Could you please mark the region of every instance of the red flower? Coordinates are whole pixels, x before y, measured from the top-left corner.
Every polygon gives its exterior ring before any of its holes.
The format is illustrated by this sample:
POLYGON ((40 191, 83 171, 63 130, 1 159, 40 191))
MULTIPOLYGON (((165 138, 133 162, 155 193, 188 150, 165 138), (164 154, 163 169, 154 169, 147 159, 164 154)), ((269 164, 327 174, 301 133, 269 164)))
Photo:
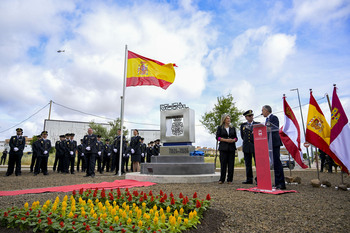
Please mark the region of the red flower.
POLYGON ((164 194, 162 190, 160 190, 160 196, 163 196, 164 194))
POLYGON ((40 218, 38 221, 39 225, 40 224, 42 220, 40 218))
POLYGON ((122 233, 125 233, 126 231, 123 227, 121 230, 122 233))
POLYGON ((90 195, 92 191, 91 190, 90 188, 88 191, 88 192, 90 195))
POLYGON ((193 198, 197 198, 197 194, 196 191, 193 195, 193 198))
POLYGON ((187 203, 185 198, 183 198, 182 204, 185 205, 187 204, 185 203, 187 203))
POLYGON ((150 189, 149 196, 153 196, 152 189, 151 191, 150 189))
POLYGON ((28 211, 27 211, 25 215, 29 216, 30 215, 28 211))
POLYGON ((6 212, 4 212, 4 217, 8 217, 8 213, 6 212))
POLYGON ((130 194, 128 200, 130 203, 132 200, 132 196, 130 194))
POLYGON ((41 215, 39 212, 38 215, 35 217, 40 217, 41 215))
POLYGON ((87 198, 89 195, 89 193, 87 193, 86 196, 87 198))
POLYGON ((52 215, 52 213, 51 211, 48 215, 50 215, 48 216, 52 215))
POLYGON ((93 195, 93 197, 96 197, 97 196, 97 192, 94 192, 93 195))
POLYGON ((107 221, 105 221, 105 224, 107 224, 107 221))
POLYGON ((106 196, 104 188, 103 188, 101 192, 101 196, 102 198, 106 198, 106 196))
POLYGON ((21 220, 25 221, 26 219, 26 217, 22 217, 21 220))
POLYGON ((53 223, 50 217, 47 217, 48 223, 48 225, 52 225, 53 223))
POLYGON ((75 225, 75 221, 74 222, 73 220, 72 225, 75 225))
POLYGON ((76 195, 76 191, 74 189, 72 192, 73 197, 74 196, 76 195))
POLYGON ((125 192, 128 192, 129 191, 127 187, 125 190, 125 192))
POLYGON ((79 191, 79 194, 82 195, 83 193, 83 189, 82 187, 79 191))
POLYGON ((165 201, 163 197, 160 199, 160 203, 164 203, 164 201, 165 201))
POLYGON ((64 222, 62 220, 60 223, 61 228, 65 227, 64 226, 64 222))
POLYGON ((76 230, 76 227, 72 226, 73 229, 76 230))
POLYGON ((133 194, 136 198, 139 194, 137 190, 134 190, 133 194))
POLYGON ((144 198, 143 200, 143 197, 140 197, 139 202, 143 202, 144 198))
POLYGON ((132 229, 135 229, 135 225, 134 226, 133 224, 132 229))
POLYGON ((74 219, 78 217, 78 214, 75 214, 73 218, 74 218, 74 219))
POLYGON ((172 196, 171 203, 171 205, 174 205, 175 204, 175 200, 172 196))
POLYGON ((179 198, 183 198, 184 197, 182 193, 180 191, 179 198))
POLYGON ((99 227, 100 226, 100 222, 98 222, 96 226, 99 227))
POLYGON ((199 200, 197 200, 196 203, 196 208, 200 208, 201 206, 201 204, 199 200))
POLYGON ((145 192, 143 195, 143 199, 146 200, 147 200, 147 196, 145 192))
POLYGON ((86 229, 84 230, 89 231, 91 230, 89 225, 86 225, 86 229))
POLYGON ((87 223, 83 222, 83 226, 86 226, 86 224, 87 223))
POLYGON ((171 191, 170 196, 170 197, 174 197, 173 193, 171 191))
POLYGON ((208 200, 211 200, 211 198, 210 194, 207 194, 206 199, 206 200, 210 201, 208 200))
POLYGON ((109 198, 112 202, 114 199, 114 197, 112 193, 110 191, 109 196, 109 198))
POLYGON ((165 193, 163 197, 165 201, 167 198, 167 194, 165 193))
POLYGON ((148 227, 147 230, 150 230, 152 228, 148 227))
POLYGON ((188 196, 186 196, 186 203, 190 202, 189 201, 188 196))
POLYGON ((103 233, 103 232, 102 228, 99 232, 102 233, 103 233))
POLYGON ((17 218, 17 215, 14 215, 14 218, 17 218))
POLYGON ((32 208, 28 209, 31 211, 32 211, 32 208))
POLYGON ((112 231, 114 231, 114 228, 111 226, 108 228, 112 231))

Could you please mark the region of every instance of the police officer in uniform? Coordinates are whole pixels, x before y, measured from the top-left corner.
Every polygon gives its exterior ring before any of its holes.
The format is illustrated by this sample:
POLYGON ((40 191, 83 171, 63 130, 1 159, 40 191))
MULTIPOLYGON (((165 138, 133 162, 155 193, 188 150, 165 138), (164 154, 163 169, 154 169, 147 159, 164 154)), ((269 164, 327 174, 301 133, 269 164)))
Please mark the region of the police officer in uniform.
POLYGON ((159 156, 160 152, 160 139, 157 139, 153 142, 155 142, 155 144, 153 148, 153 156, 159 156))
POLYGON ((104 146, 102 141, 101 140, 101 135, 97 135, 97 145, 96 143, 97 151, 97 158, 96 156, 97 164, 97 170, 100 174, 104 173, 102 171, 102 160, 104 152, 104 146))
POLYGON ((86 165, 85 156, 83 152, 83 139, 80 140, 81 144, 79 145, 78 145, 77 149, 78 153, 77 164, 77 170, 79 173, 80 169, 80 162, 81 164, 81 171, 84 172, 85 172, 86 168, 86 165))
POLYGON ((22 128, 17 128, 16 131, 17 135, 10 138, 9 146, 10 146, 9 158, 8 167, 6 174, 6 176, 9 176, 13 174, 15 164, 16 164, 16 168, 15 173, 16 177, 21 175, 21 159, 23 155, 23 151, 25 146, 25 137, 22 136, 23 132, 22 128))
POLYGON ((55 172, 57 168, 58 173, 59 172, 58 165, 59 165, 60 155, 60 142, 65 139, 65 136, 63 135, 58 136, 60 137, 60 140, 56 141, 55 146, 56 153, 55 154, 55 159, 53 167, 53 171, 55 172))
MULTIPOLYGON (((118 134, 116 138, 114 140, 112 147, 113 152, 112 153, 113 157, 112 159, 112 163, 111 172, 116 171, 115 174, 117 175, 119 171, 120 156, 120 152, 121 134, 121 129, 118 129, 117 134, 118 134), (113 160, 114 158, 114 162, 113 160)), ((125 153, 126 147, 126 142, 125 135, 123 135, 122 154, 122 158, 121 173, 125 173, 124 166, 125 162, 126 164, 126 159, 128 159, 125 153)))
POLYGON ((247 121, 241 124, 240 129, 241 137, 243 141, 242 149, 244 154, 245 165, 246 169, 246 181, 242 182, 244 184, 253 184, 253 178, 252 161, 253 157, 255 161, 255 157, 254 144, 253 129, 253 125, 260 123, 253 121, 253 119, 254 115, 252 110, 247 111, 242 114, 244 115, 247 121))
POLYGON ((155 142, 151 141, 148 145, 147 149, 146 150, 146 155, 147 153, 146 158, 146 162, 149 163, 151 162, 151 158, 153 154, 153 143, 155 142))
POLYGON ((88 134, 84 136, 83 141, 83 149, 87 167, 86 171, 86 175, 83 177, 90 177, 90 175, 93 179, 95 176, 95 172, 94 172, 96 160, 97 152, 97 146, 96 148, 97 141, 97 137, 94 133, 93 135, 93 131, 90 127, 88 130, 88 134))
POLYGON ((66 174, 65 171, 64 167, 65 165, 66 144, 66 140, 65 135, 60 135, 60 140, 58 148, 55 149, 58 150, 58 165, 57 172, 60 172, 66 174))
POLYGON ((67 149, 68 155, 68 165, 65 171, 69 173, 69 165, 70 167, 70 172, 71 174, 75 174, 74 170, 75 158, 77 147, 77 143, 74 139, 75 134, 74 133, 70 133, 69 136, 70 137, 66 144, 68 151, 67 149))
POLYGON ((51 142, 48 138, 47 140, 48 133, 47 131, 43 131, 41 135, 42 135, 42 137, 39 141, 39 147, 36 165, 35 166, 34 176, 35 176, 40 173, 40 169, 41 169, 44 175, 48 175, 47 166, 49 154, 49 152, 51 148, 51 142))
POLYGON ((133 134, 135 136, 131 137, 129 148, 129 151, 131 155, 131 159, 132 163, 133 172, 139 172, 140 170, 139 164, 141 161, 141 138, 137 129, 134 129, 133 134))
POLYGON ((7 156, 7 152, 8 154, 6 147, 4 151, 3 150, 3 155, 1 157, 0 165, 5 165, 7 156))
POLYGON ((104 147, 103 150, 104 148, 103 161, 103 165, 102 170, 103 172, 106 166, 106 172, 109 172, 110 168, 110 160, 112 152, 111 152, 112 150, 110 144, 109 146, 109 141, 111 140, 107 139, 106 138, 104 147))
POLYGON ((41 135, 37 135, 37 139, 32 145, 32 156, 30 168, 30 172, 33 172, 34 170, 35 165, 37 158, 38 153, 41 153, 37 150, 39 150, 40 141, 41 137, 41 135))
POLYGON ((141 147, 140 145, 141 149, 141 163, 145 163, 146 151, 147 147, 145 143, 144 144, 144 139, 145 138, 141 137, 141 147))

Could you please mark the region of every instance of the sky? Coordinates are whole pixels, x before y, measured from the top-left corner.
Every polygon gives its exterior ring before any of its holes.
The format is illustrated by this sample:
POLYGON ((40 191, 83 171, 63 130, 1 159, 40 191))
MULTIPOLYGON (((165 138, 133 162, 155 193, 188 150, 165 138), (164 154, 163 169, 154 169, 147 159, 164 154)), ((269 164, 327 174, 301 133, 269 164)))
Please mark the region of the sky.
POLYGON ((235 104, 242 111, 253 109, 257 121, 265 121, 260 115, 262 106, 268 104, 280 119, 280 127, 284 123, 282 97, 284 93, 301 126, 301 120, 297 92, 290 89, 298 88, 305 122, 307 114, 310 88, 326 117, 331 119, 326 93, 331 100, 334 83, 338 88, 338 94, 346 113, 350 116, 350 0, 283 0, 279 1, 263 0, 168 0, 145 0, 139 1, 107 0, 1 0, 0 8, 0 140, 4 140, 15 134, 15 129, 20 126, 28 137, 42 133, 44 120, 48 118, 50 100, 54 101, 50 118, 56 120, 108 122, 120 116, 124 66, 125 45, 133 52, 166 63, 177 63, 175 82, 166 90, 153 86, 127 87, 125 98, 125 123, 127 128, 150 129, 159 129, 160 117, 159 105, 180 102, 195 110, 196 120, 196 145, 215 148, 215 137, 204 128, 199 121, 205 112, 211 111, 219 96, 233 95, 235 104))

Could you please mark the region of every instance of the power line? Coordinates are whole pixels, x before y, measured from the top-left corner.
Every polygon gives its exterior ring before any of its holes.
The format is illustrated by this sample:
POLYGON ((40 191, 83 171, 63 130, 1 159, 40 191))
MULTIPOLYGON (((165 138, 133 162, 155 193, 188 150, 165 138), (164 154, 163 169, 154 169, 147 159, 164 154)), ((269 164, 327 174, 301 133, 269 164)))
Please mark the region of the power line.
POLYGON ((51 103, 46 104, 44 107, 43 107, 33 114, 29 116, 29 117, 22 121, 14 125, 9 128, 7 128, 7 129, 0 132, 1 133, 3 133, 23 123, 31 118, 37 114, 49 105, 51 103))

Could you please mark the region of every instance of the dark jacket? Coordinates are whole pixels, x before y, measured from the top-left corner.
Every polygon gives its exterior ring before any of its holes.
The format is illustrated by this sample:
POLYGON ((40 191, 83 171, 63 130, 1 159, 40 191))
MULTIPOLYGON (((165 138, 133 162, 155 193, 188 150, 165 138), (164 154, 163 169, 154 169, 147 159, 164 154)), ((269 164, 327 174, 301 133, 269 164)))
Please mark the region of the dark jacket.
POLYGON ((51 148, 51 141, 49 139, 43 140, 45 139, 40 139, 39 150, 38 156, 48 157, 49 156, 49 152, 51 148), (47 151, 47 154, 44 154, 44 151, 47 151))
POLYGON ((259 122, 252 121, 251 125, 248 124, 248 122, 242 123, 240 127, 241 139, 242 137, 243 142, 242 147, 242 151, 245 153, 254 153, 254 141, 253 130, 253 126, 254 124, 258 124, 259 122))
POLYGON ((65 142, 67 143, 66 144, 68 157, 75 157, 77 148, 77 143, 74 139, 73 141, 69 140, 65 142), (70 151, 73 151, 73 155, 70 154, 70 151))
POLYGON ((12 154, 23 155, 23 151, 25 146, 25 137, 21 136, 20 135, 17 139, 17 134, 16 136, 12 136, 10 139, 9 146, 10 146, 10 150, 9 154, 12 154), (16 146, 18 149, 17 153, 16 151, 15 153, 14 149, 16 146))
POLYGON ((94 134, 90 135, 85 135, 83 139, 83 149, 84 153, 97 153, 97 151, 98 151, 96 146, 97 144, 97 136, 94 134), (86 150, 86 147, 90 147, 90 151, 86 150))
MULTIPOLYGON (((272 131, 272 146, 275 147, 279 147, 283 145, 281 139, 280 140, 279 129, 279 121, 278 117, 272 114, 271 113, 268 117, 265 125, 272 131)), ((270 133, 268 131, 268 138, 270 137, 270 133)))
MULTIPOLYGON (((230 127, 229 130, 229 134, 227 134, 227 130, 223 127, 225 126, 218 126, 216 134, 216 140, 218 140, 220 138, 228 139, 232 139, 237 138, 236 131, 237 130, 233 127, 230 127)), ((219 146, 219 150, 222 151, 234 151, 236 150, 236 146, 235 143, 231 143, 223 142, 220 141, 219 146)))
POLYGON ((131 151, 132 148, 134 151, 133 155, 140 155, 141 153, 141 137, 139 136, 135 136, 131 137, 129 148, 129 153, 132 154, 131 151))

